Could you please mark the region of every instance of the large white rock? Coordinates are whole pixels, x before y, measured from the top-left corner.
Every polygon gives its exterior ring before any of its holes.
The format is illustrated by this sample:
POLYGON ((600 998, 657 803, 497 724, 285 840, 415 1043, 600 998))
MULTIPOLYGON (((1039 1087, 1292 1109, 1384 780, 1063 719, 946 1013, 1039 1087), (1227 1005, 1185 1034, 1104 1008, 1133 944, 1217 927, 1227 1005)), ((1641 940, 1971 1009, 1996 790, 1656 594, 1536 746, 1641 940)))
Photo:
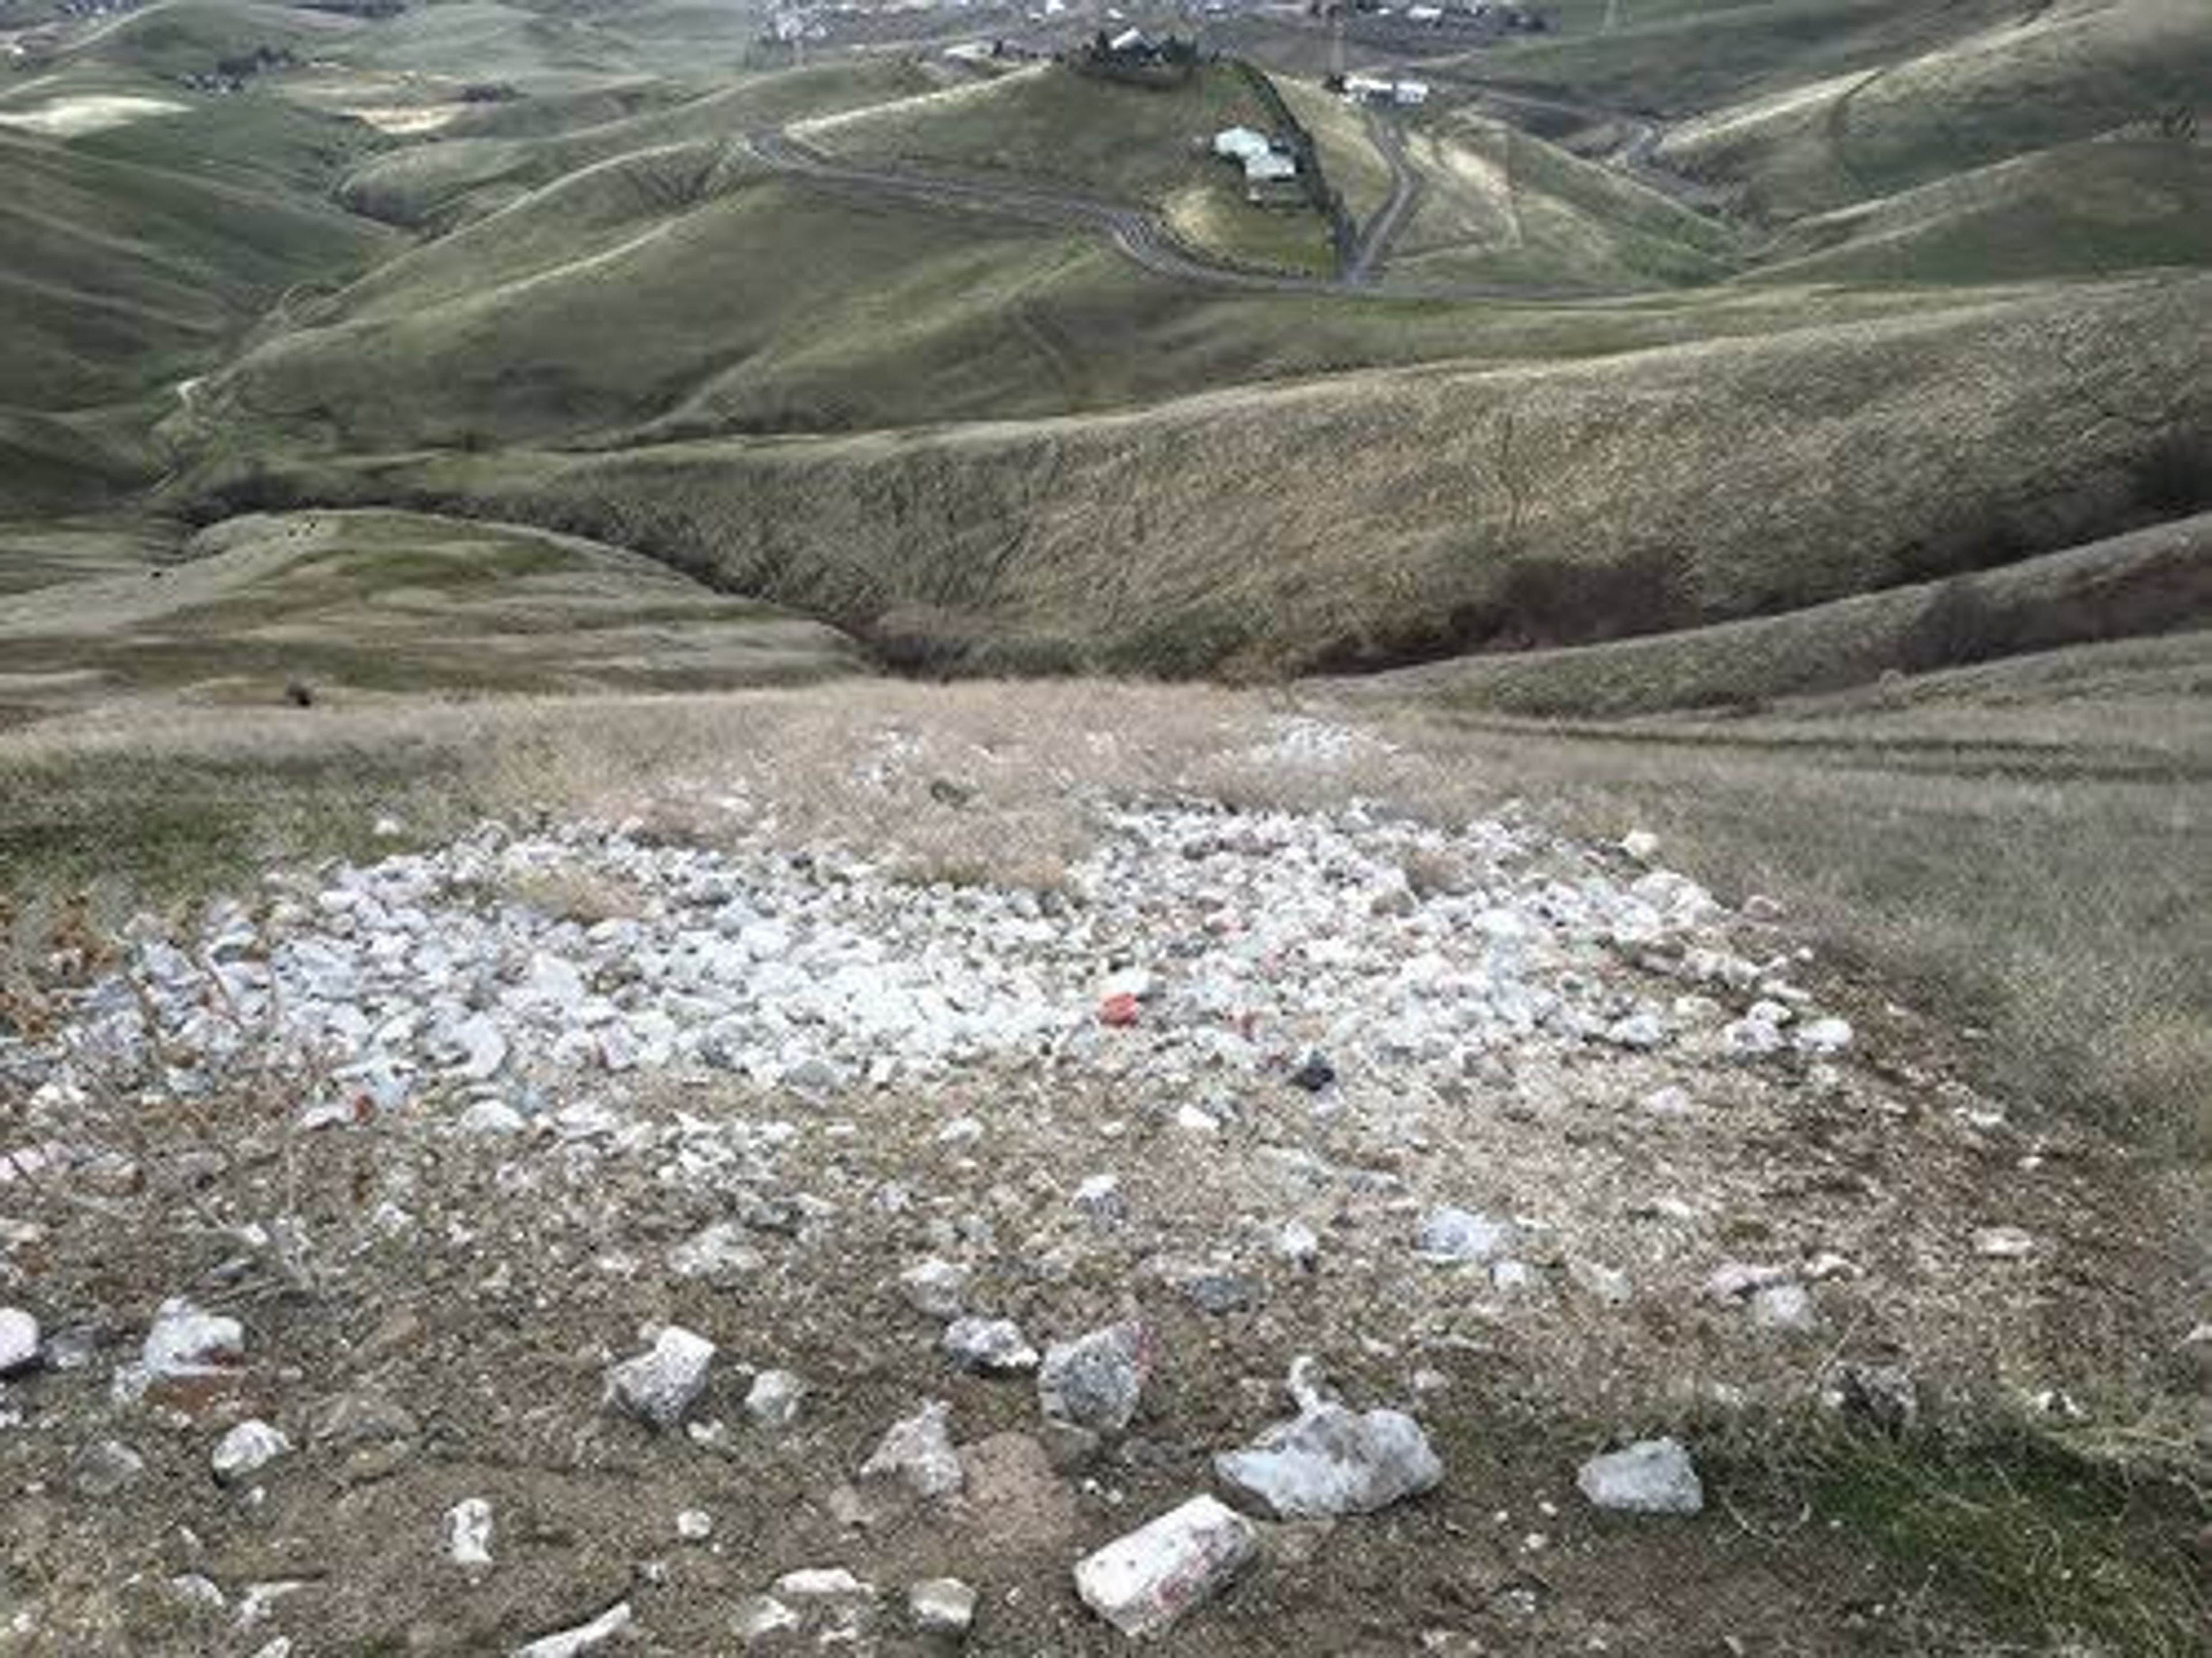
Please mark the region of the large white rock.
POLYGON ((945 1353, 962 1369, 980 1375, 1006 1375, 1036 1370, 1040 1356, 1012 1320, 964 1317, 954 1321, 945 1332, 941 1345, 945 1353))
POLYGON ((17 1308, 0 1308, 0 1376, 12 1376, 32 1367, 39 1359, 41 1335, 39 1321, 30 1314, 17 1308))
POLYGON ((1214 1460, 1215 1474, 1233 1491, 1259 1503, 1281 1519, 1320 1519, 1374 1511, 1433 1488, 1443 1478, 1443 1467, 1418 1423, 1401 1412, 1381 1409, 1359 1413, 1320 1395, 1315 1367, 1303 1360, 1292 1369, 1291 1389, 1301 1407, 1297 1417, 1268 1428, 1244 1449, 1220 1454, 1214 1460))
POLYGON ((1250 1561, 1259 1546, 1256 1528, 1244 1517, 1212 1497, 1200 1495, 1085 1558, 1073 1570, 1079 1596, 1093 1612, 1127 1636, 1142 1637, 1164 1631, 1219 1590, 1250 1561))
POLYGON ((586 1624, 536 1639, 515 1649, 511 1658, 577 1658, 608 1645, 629 1628, 635 1618, 629 1602, 623 1600, 586 1624))
POLYGON ((447 1559, 454 1565, 472 1572, 488 1570, 493 1564, 491 1547, 495 1528, 494 1511, 488 1499, 469 1497, 454 1504, 445 1515, 442 1531, 443 1548, 447 1559))
POLYGON ((955 1578, 937 1578, 916 1582, 910 1587, 908 1598, 909 1616, 916 1630, 925 1634, 964 1636, 973 1625, 977 1599, 976 1592, 969 1584, 955 1578))
POLYGON ((142 1362, 147 1375, 155 1378, 203 1375, 239 1362, 244 1355, 245 1338, 242 1326, 234 1318, 203 1313, 183 1298, 172 1298, 161 1303, 143 1345, 142 1362))
POLYGON ((237 1483, 291 1449, 290 1442, 279 1430, 259 1419, 249 1419, 230 1429, 214 1447, 210 1460, 217 1480, 227 1485, 237 1483))
POLYGON ((1622 1512, 1652 1515, 1694 1515, 1703 1510, 1703 1486, 1686 1448, 1670 1436, 1635 1442, 1623 1449, 1590 1458, 1578 1469, 1577 1485, 1588 1500, 1599 1508, 1622 1512))
POLYGON ((608 1377, 610 1395, 626 1412, 659 1430, 678 1424, 705 1389, 715 1344, 681 1326, 664 1327, 649 1350, 613 1367, 608 1377))

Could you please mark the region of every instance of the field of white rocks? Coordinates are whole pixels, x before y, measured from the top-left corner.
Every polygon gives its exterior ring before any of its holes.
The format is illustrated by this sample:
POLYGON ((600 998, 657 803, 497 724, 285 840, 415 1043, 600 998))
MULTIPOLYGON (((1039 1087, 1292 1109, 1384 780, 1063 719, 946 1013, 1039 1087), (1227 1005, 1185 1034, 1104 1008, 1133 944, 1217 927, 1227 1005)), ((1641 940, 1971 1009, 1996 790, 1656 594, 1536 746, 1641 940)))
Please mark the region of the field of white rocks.
POLYGON ((738 803, 711 836, 602 823, 480 829, 358 864, 281 870, 190 921, 58 953, 41 1016, 0 1039, 0 1468, 9 1490, 0 1652, 344 1652, 1113 1651, 1133 1637, 1189 1653, 1644 1650, 1688 1618, 1715 1650, 1882 1651, 1881 1594, 1811 1550, 1789 1592, 1673 1608, 1652 1584, 1740 1570, 1772 1536, 1700 1479, 1701 1451, 1747 1415, 1825 1408, 1893 1428, 1950 1400, 2078 1411, 2053 1322, 2089 1337, 2113 1262, 2068 1146, 2029 1138, 1946 1070, 1941 1031, 1811 957, 1771 900, 1703 890, 1645 834, 1582 845, 1517 813, 1442 825, 1355 802, 1258 811, 1178 796, 1098 800, 1092 847, 1044 889, 936 883, 830 840, 799 852, 738 803))

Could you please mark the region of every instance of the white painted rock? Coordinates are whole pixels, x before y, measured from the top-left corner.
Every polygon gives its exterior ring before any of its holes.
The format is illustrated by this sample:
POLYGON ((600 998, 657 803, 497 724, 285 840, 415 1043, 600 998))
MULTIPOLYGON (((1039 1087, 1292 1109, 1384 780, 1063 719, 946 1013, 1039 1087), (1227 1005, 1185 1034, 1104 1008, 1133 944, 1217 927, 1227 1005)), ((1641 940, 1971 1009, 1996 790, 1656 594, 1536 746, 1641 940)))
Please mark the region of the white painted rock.
POLYGON ((33 1315, 19 1308, 0 1308, 0 1376, 12 1376, 32 1368, 39 1359, 41 1335, 39 1323, 33 1315))
POLYGON ((489 1501, 479 1497, 462 1499, 447 1512, 443 1521, 442 1539, 444 1552, 450 1563, 466 1570, 478 1571, 489 1569, 493 1564, 491 1547, 495 1527, 494 1511, 489 1501))
POLYGON ((1258 1548, 1257 1529, 1244 1517, 1212 1497, 1200 1495, 1084 1558, 1074 1569, 1074 1581, 1079 1596, 1092 1611, 1125 1635, 1141 1637, 1164 1631, 1226 1585, 1251 1559, 1258 1548))
POLYGON ((217 1480, 226 1485, 235 1484, 291 1449, 290 1442, 279 1430, 259 1419, 249 1419, 230 1429, 215 1446, 210 1460, 217 1480))
POLYGON ((704 1391, 716 1345, 704 1338, 678 1325, 662 1328, 650 1350, 614 1366, 608 1377, 611 1397, 628 1412, 656 1430, 668 1429, 679 1422, 704 1391))
POLYGON ((1636 1442, 1620 1450, 1593 1457, 1580 1467, 1577 1484, 1587 1499, 1599 1508, 1621 1512, 1656 1515, 1694 1515, 1703 1510, 1704 1495, 1701 1483, 1685 1447, 1669 1436, 1636 1442))

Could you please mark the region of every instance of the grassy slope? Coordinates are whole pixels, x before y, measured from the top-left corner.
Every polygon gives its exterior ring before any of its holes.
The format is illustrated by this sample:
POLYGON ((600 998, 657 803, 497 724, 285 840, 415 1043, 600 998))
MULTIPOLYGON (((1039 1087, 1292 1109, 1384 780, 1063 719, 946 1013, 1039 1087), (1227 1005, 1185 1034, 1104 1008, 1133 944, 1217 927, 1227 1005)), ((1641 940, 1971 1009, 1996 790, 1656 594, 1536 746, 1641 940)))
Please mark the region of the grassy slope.
MULTIPOLYGON (((1571 649, 1469 657, 1376 677, 1363 686, 1368 695, 1414 694, 1456 708, 1544 716, 1603 718, 1717 706, 1739 707, 1871 683, 1887 674, 1948 665, 1949 660, 2042 651, 2102 640, 2212 629, 2212 517, 2197 517, 1942 583, 1912 584, 1778 616, 1571 649)), ((2201 672, 2212 649, 2212 633, 2199 633, 2172 646, 2172 659, 2201 672)))
POLYGON ((2010 21, 2021 9, 2017 0, 1965 0, 1941 7, 1914 0, 1620 0, 1621 27, 1601 32, 1602 8, 1553 34, 1521 37, 1484 52, 1476 66, 1487 79, 1569 90, 1605 103, 1675 115, 1704 111, 1800 85, 1809 80, 1873 69, 1953 39, 1978 27, 2010 21))
POLYGON ((2212 265, 2212 149, 2156 141, 2089 143, 2041 151, 1855 207, 1799 221, 1762 253, 1759 280, 1834 282, 1987 282, 2097 274, 2160 266, 2212 265))
MULTIPOLYGON (((544 134, 447 137, 376 157, 345 179, 342 197, 356 210, 402 225, 424 225, 477 217, 580 167, 641 150, 707 139, 727 139, 750 128, 915 94, 929 84, 918 70, 895 59, 860 65, 842 64, 763 75, 669 106, 544 134)), ((500 108, 529 111, 535 100, 525 100, 500 108)))
MULTIPOLYGON (((1182 88, 1144 88, 1094 79, 1052 65, 1040 65, 985 82, 799 125, 799 136, 842 157, 962 173, 1012 175, 1097 197, 1155 207, 1166 211, 1180 233, 1230 259, 1304 270, 1329 268, 1318 215, 1248 205, 1236 169, 1210 153, 1211 137, 1231 125, 1269 129, 1266 108, 1241 78, 1228 68, 1209 68, 1182 88)), ((1285 82, 1285 99, 1314 133, 1325 173, 1357 217, 1373 210, 1388 193, 1388 169, 1352 112, 1316 89, 1285 82)))
POLYGON ((2058 545, 2103 529, 2139 499, 2138 470, 2162 420, 2203 422, 2212 406, 2212 364, 2204 355, 2212 279, 2024 297, 1982 296, 1944 312, 1541 368, 1419 370, 1206 396, 1128 416, 848 439, 673 446, 592 458, 524 454, 306 468, 284 485, 306 495, 418 495, 595 533, 857 627, 975 641, 988 653, 1046 652, 1146 669, 1284 668, 1373 649, 1435 648, 1456 614, 1498 600, 1513 566, 1669 564, 1695 617, 1753 615, 1837 598, 1974 555, 2000 519, 2029 544, 2058 545))
MULTIPOLYGON (((49 410, 128 398, 207 364, 216 349, 294 283, 358 270, 387 246, 384 234, 302 191, 293 193, 102 154, 116 143, 64 144, 0 130, 0 301, 9 310, 9 327, 0 334, 0 381, 10 403, 49 410)), ((181 118, 163 124, 171 144, 189 143, 198 124, 181 118)))
POLYGON ((1607 168, 1580 161, 1543 140, 1498 123, 1462 116, 1441 131, 1423 130, 1408 136, 1408 157, 1425 180, 1425 192, 1393 255, 1393 269, 1415 278, 1510 281, 1593 286, 1709 280, 1727 271, 1735 239, 1730 230, 1607 168))
POLYGON ((1806 71, 1802 90, 1715 112, 1670 135, 1664 154, 1698 173, 1742 185, 1749 208, 1769 219, 1787 219, 1896 191, 2033 150, 2072 143, 2150 119, 2172 106, 2200 102, 2212 78, 2212 13, 2188 0, 2061 0, 2028 21, 2014 14, 1921 53, 1822 82, 1806 71))
POLYGON ((715 595, 649 559, 518 527, 459 523, 415 514, 371 513, 244 518, 203 532, 188 548, 185 563, 77 581, 15 597, 0 623, 0 699, 20 716, 137 701, 278 702, 287 681, 310 682, 320 695, 474 694, 785 683, 850 670, 857 660, 834 631, 750 601, 715 595))

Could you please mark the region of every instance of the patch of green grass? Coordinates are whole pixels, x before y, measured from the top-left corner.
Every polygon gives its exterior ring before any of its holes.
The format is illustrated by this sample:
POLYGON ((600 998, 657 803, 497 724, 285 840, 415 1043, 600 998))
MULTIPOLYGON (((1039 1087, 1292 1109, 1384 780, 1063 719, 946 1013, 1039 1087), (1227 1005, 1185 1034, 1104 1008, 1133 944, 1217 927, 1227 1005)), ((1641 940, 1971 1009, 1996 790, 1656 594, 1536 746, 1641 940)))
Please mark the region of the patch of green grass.
POLYGON ((2212 149, 2148 140, 2086 143, 2043 151, 1850 209, 1797 222, 1762 255, 1755 280, 1881 282, 1983 282, 2103 274, 2124 270, 2212 265, 2212 149))
POLYGON ((2179 1658, 2199 1652, 2209 1606, 2194 1551, 2195 1533, 2212 1513, 2179 1476, 2087 1458, 2047 1434, 1994 1427, 1980 1431, 1917 1431, 1901 1440, 1832 1430, 1806 1434, 1781 1452, 1741 1450, 1732 1459, 1707 1453, 1708 1470, 1722 1490, 1777 1497, 1801 1492, 1810 1522, 1832 1527, 1886 1564, 1908 1589, 1892 1615, 1905 1622, 1932 1610, 1962 1617, 1983 1638, 2017 1643, 2026 1650, 2080 1649, 2076 1643, 2132 1658, 2179 1658))

